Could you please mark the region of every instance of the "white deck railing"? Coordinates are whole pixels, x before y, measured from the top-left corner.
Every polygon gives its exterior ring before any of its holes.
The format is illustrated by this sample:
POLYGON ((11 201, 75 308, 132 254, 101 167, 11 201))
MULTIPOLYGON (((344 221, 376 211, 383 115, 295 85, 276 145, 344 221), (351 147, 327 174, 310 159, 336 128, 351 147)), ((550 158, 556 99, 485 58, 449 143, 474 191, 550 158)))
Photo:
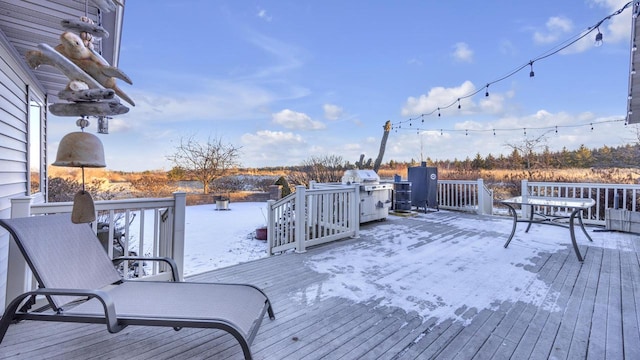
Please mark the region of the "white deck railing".
POLYGON ((320 185, 316 184, 314 189, 307 189, 303 186, 296 186, 296 192, 276 201, 272 200, 268 201, 268 214, 267 239, 269 255, 288 250, 293 249, 297 252, 304 252, 307 247, 341 239, 358 236, 359 226, 359 194, 357 186, 349 185, 320 185))
POLYGON ((484 184, 483 179, 479 179, 475 181, 471 180, 438 180, 438 207, 442 209, 477 212, 475 213, 491 215, 493 207, 493 191, 487 188, 484 184))
MULTIPOLYGON (((186 193, 177 192, 170 198, 125 199, 121 200, 95 201, 95 207, 98 220, 92 223, 93 229, 98 233, 98 221, 107 225, 109 230, 103 229, 108 233, 104 236, 106 249, 110 257, 114 258, 114 231, 122 228, 123 235, 121 239, 122 247, 126 251, 136 251, 139 256, 154 257, 168 257, 175 260, 179 271, 179 279, 183 279, 186 193)), ((7 299, 12 299, 20 294, 33 289, 36 285, 29 269, 17 246, 11 240, 9 250, 9 259, 7 289, 7 299)), ((32 197, 12 198, 11 218, 60 213, 71 213, 73 202, 45 203, 36 203, 32 197)), ((134 276, 158 280, 169 279, 169 269, 153 261, 144 271, 140 271, 134 276)), ((128 269, 128 263, 124 267, 128 269)))
MULTIPOLYGON (((531 182, 523 180, 521 186, 521 195, 526 196, 565 197, 578 198, 591 198, 596 201, 596 205, 588 210, 584 217, 584 221, 592 224, 605 225, 605 214, 607 208, 617 208, 626 209, 632 211, 638 211, 640 207, 638 203, 640 199, 640 185, 618 184, 592 183, 571 183, 549 182, 531 182)), ((548 209, 554 212, 562 212, 564 209, 548 209)))

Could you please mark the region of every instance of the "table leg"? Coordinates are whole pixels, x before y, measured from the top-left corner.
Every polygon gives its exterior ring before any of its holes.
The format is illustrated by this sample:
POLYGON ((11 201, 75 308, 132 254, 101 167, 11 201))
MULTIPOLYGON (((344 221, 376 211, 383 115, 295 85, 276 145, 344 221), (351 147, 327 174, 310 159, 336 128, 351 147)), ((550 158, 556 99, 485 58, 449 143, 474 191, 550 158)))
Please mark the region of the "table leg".
POLYGON ((532 205, 530 205, 529 220, 528 226, 527 227, 525 231, 525 233, 528 233, 533 222, 534 214, 534 206, 532 205))
POLYGON ((584 224, 582 220, 582 210, 580 213, 580 216, 578 216, 579 223, 583 232, 586 236, 590 242, 593 242, 592 238, 590 236, 584 226, 584 224))
MULTIPOLYGON (((580 209, 575 209, 571 214, 569 226, 570 228, 570 232, 572 244, 577 257, 580 262, 582 262, 583 258, 579 250, 576 240, 575 234, 574 225, 576 214, 580 212, 582 210, 580 209)), ((580 218, 580 223, 584 232, 584 227, 582 226, 582 222, 580 218)))
POLYGON ((508 239, 504 245, 504 248, 507 248, 515 233, 517 224, 517 214, 515 208, 514 208, 509 204, 505 204, 509 209, 510 214, 513 216, 513 223, 512 230, 508 238, 508 239))

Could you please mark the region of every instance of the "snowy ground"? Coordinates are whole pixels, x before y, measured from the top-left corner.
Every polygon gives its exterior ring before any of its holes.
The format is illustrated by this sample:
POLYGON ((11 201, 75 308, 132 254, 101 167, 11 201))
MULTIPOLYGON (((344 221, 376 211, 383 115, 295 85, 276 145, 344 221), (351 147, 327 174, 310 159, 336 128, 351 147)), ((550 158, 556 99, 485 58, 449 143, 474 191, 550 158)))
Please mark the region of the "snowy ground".
MULTIPOLYGON (((535 225, 528 234, 524 233, 524 225, 520 225, 508 249, 501 247, 511 229, 511 222, 508 218, 496 217, 492 219, 467 217, 463 222, 455 213, 441 211, 423 218, 429 225, 418 229, 411 227, 397 217, 391 216, 384 222, 361 230, 361 235, 376 240, 349 244, 319 253, 310 258, 306 264, 311 270, 331 275, 321 286, 320 293, 313 289, 305 289, 315 293, 317 301, 332 296, 344 297, 357 302, 381 299, 381 305, 396 306, 426 317, 435 316, 441 319, 454 318, 464 321, 457 311, 462 307, 490 309, 505 301, 532 303, 554 312, 554 297, 548 284, 537 278, 537 274, 528 269, 541 252, 550 253, 568 249, 573 254, 567 228, 535 225), (461 229, 467 234, 461 237, 460 232, 431 234, 429 228, 437 224, 461 229)), ((216 211, 214 205, 189 206, 186 210, 185 275, 191 275, 268 256, 265 241, 255 239, 255 228, 265 225, 266 203, 231 203, 228 211, 216 211)), ((591 227, 589 231, 594 241, 590 246, 630 250, 633 235, 613 232, 593 232, 591 227)), ((576 234, 580 245, 588 242, 579 229, 576 234)), ((293 295, 300 300, 314 298, 305 292, 293 295)))
POLYGON ((266 202, 231 202, 228 210, 215 210, 215 205, 206 205, 190 206, 186 208, 185 250, 184 275, 186 276, 257 259, 267 256, 266 241, 255 239, 255 229, 266 225, 266 202))

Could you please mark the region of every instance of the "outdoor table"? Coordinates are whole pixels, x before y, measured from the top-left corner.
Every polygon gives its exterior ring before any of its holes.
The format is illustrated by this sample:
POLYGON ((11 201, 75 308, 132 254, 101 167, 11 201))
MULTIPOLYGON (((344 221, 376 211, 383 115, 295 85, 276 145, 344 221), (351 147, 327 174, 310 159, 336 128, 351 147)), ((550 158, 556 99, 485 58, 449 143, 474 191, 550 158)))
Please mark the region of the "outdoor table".
POLYGON ((595 200, 588 198, 571 198, 531 196, 525 197, 519 196, 500 201, 500 203, 508 207, 510 213, 513 217, 513 225, 511 233, 504 246, 506 249, 515 234, 516 227, 518 222, 526 222, 528 225, 525 232, 528 232, 533 223, 547 224, 561 226, 566 226, 566 224, 562 224, 556 221, 559 219, 566 219, 567 216, 548 215, 535 213, 534 207, 552 207, 564 208, 571 211, 568 227, 570 231, 571 241, 578 260, 582 262, 583 258, 578 248, 575 236, 574 224, 576 216, 580 227, 589 240, 593 241, 585 229, 580 212, 586 210, 595 205, 595 200), (529 219, 519 219, 514 206, 519 205, 522 209, 526 206, 530 206, 529 219), (538 215, 544 218, 535 219, 534 215, 538 215))

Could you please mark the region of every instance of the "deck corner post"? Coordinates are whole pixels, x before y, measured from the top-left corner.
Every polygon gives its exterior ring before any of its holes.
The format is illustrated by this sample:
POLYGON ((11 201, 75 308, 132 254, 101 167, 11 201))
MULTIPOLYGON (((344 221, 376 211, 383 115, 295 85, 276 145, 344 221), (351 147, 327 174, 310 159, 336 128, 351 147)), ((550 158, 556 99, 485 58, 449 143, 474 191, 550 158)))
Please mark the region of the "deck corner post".
MULTIPOLYGON (((7 302, 28 291, 32 290, 33 276, 30 269, 23 256, 17 244, 13 241, 9 241, 7 265, 7 274, 5 298, 7 302)), ((31 206, 33 198, 30 196, 11 198, 11 218, 27 217, 31 215, 31 206)), ((3 304, 3 308, 9 304, 3 304)))

